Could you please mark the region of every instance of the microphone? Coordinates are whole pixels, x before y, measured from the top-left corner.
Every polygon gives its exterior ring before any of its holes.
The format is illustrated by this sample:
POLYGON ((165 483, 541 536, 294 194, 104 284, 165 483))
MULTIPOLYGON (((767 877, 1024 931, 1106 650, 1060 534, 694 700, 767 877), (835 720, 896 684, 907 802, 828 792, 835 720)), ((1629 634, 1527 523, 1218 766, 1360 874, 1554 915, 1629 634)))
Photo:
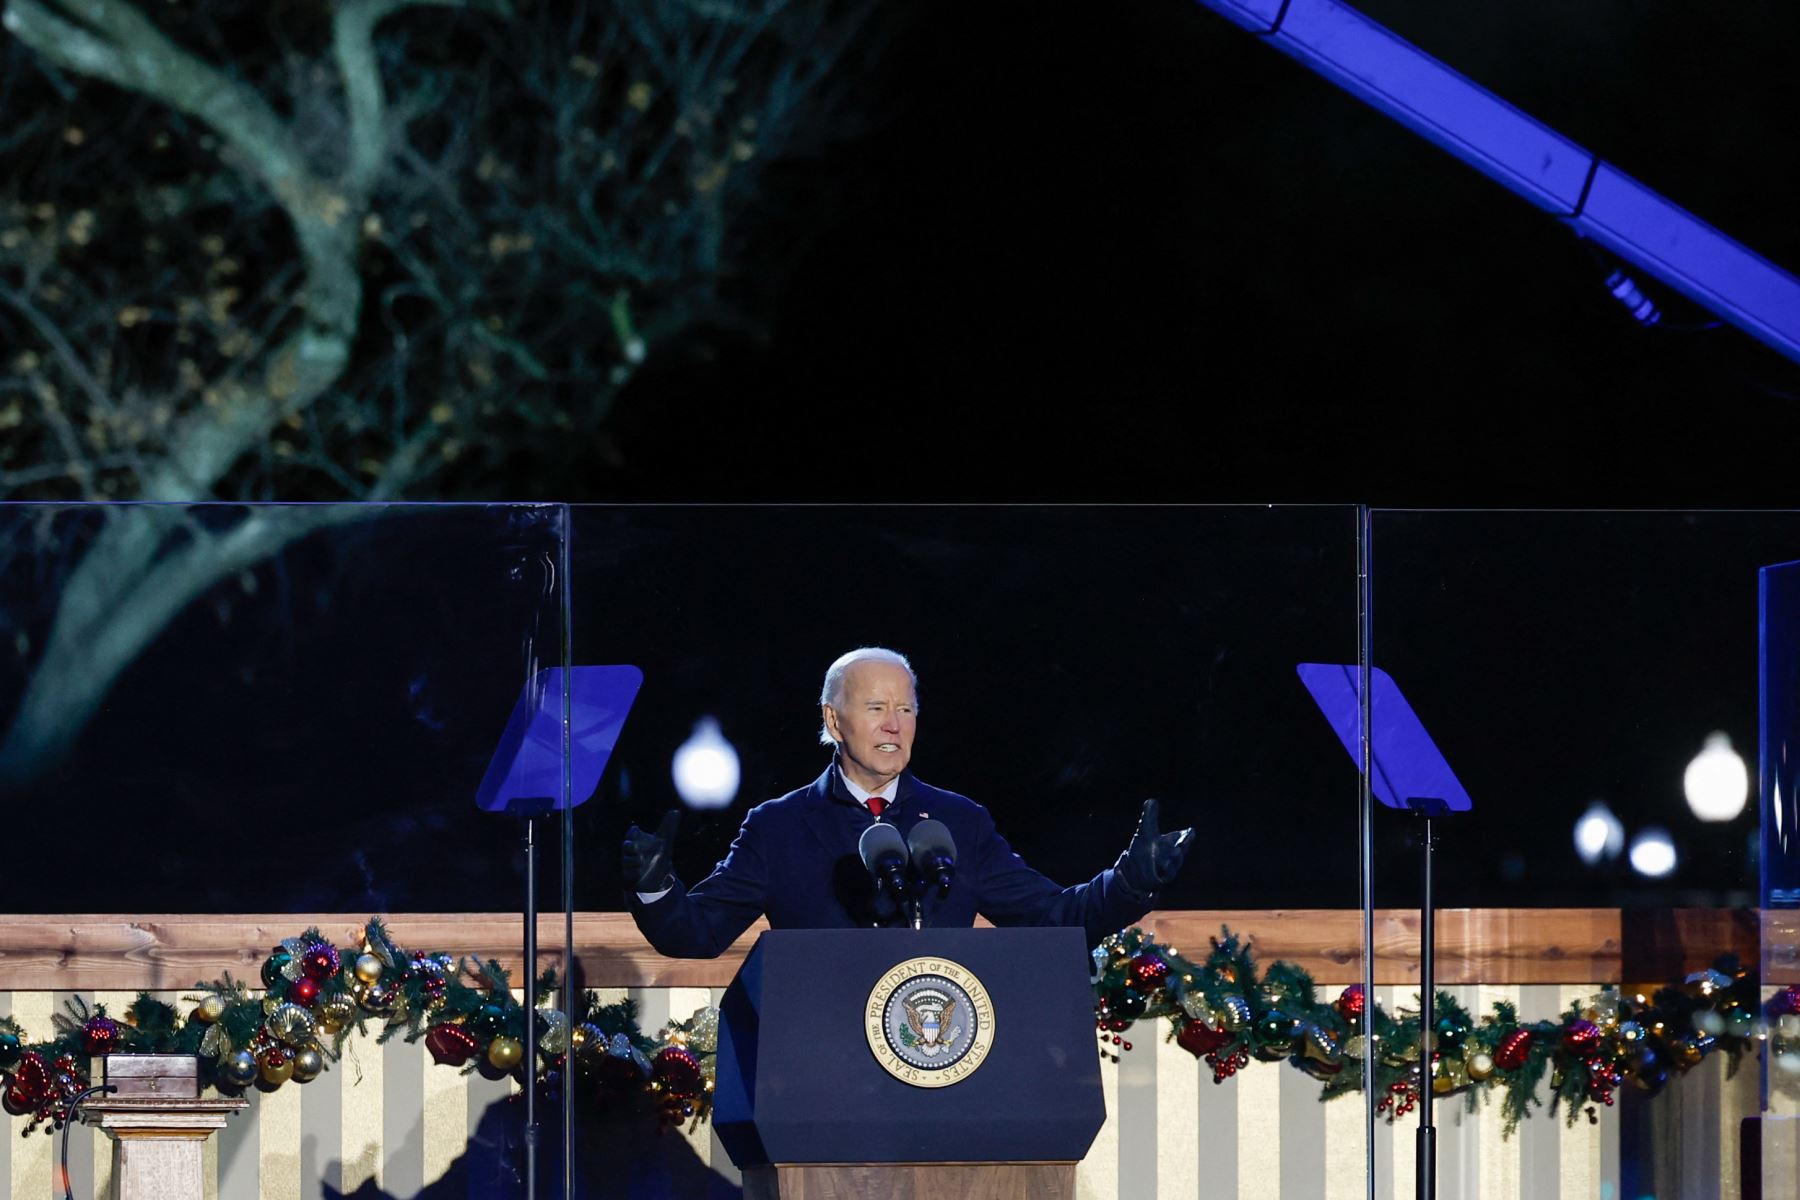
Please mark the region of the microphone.
POLYGON ((956 852, 954 840, 949 830, 942 822, 935 819, 927 819, 914 826, 908 838, 912 864, 917 875, 928 884, 935 884, 939 899, 945 898, 950 888, 955 871, 956 852))
POLYGON ((859 839, 859 853, 866 868, 878 883, 886 883, 897 899, 905 899, 908 891, 903 873, 908 857, 906 845, 898 831, 893 826, 877 822, 869 827, 859 839))

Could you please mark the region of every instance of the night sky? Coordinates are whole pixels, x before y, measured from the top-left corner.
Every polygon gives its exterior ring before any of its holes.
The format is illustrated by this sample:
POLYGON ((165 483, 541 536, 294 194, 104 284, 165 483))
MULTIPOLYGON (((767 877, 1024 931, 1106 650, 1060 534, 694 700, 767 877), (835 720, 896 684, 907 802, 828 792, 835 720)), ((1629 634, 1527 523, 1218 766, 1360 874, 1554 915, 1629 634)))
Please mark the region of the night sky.
MULTIPOLYGON (((1122 6, 1002 3, 911 6, 874 81, 887 118, 794 169, 792 227, 808 247, 773 316, 770 339, 714 361, 647 375, 618 418, 624 471, 592 478, 595 498, 1330 500, 1412 505, 1787 505, 1793 496, 1776 457, 1757 453, 1800 433, 1800 368, 1734 329, 1642 331, 1601 287, 1607 271, 1564 226, 1203 8, 1176 0, 1122 6)), ((1366 7, 1374 18, 1778 263, 1800 268, 1800 83, 1790 65, 1800 11, 1771 1, 1714 9, 1663 3, 1433 5, 1396 0, 1366 7)), ((1708 319, 1663 288, 1651 286, 1674 326, 1708 319)))

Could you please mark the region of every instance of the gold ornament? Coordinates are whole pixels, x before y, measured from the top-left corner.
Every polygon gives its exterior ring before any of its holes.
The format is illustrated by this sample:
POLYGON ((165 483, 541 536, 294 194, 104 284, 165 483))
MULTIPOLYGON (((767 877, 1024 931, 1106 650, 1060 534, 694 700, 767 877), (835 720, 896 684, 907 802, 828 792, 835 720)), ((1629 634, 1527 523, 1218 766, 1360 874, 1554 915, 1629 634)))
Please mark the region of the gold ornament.
POLYGON ((315 1023, 312 1014, 295 1004, 282 1004, 268 1018, 266 1025, 272 1035, 287 1044, 297 1046, 309 1043, 314 1039, 315 1023))
POLYGON ((1346 1058, 1360 1060, 1363 1056, 1366 1044, 1366 1040, 1363 1034, 1354 1034, 1344 1043, 1343 1052, 1346 1058))
POLYGON ((523 1046, 519 1040, 509 1037, 498 1037, 490 1043, 487 1054, 489 1062, 496 1068, 502 1070, 510 1070, 521 1061, 523 1054, 523 1046))
POLYGON ((224 1014, 226 1003, 223 997, 217 994, 209 994, 200 1000, 193 1013, 194 1019, 207 1024, 215 1022, 224 1014))
POLYGON ((1215 1028, 1221 1025, 1221 1016, 1198 990, 1189 990, 1182 994, 1180 1002, 1182 1009, 1187 1016, 1215 1028))
POLYGON ((1225 1030, 1232 1032, 1241 1031, 1251 1020, 1251 1011, 1249 1003, 1242 995, 1231 994, 1223 997, 1221 1017, 1225 1030))
POLYGON ((297 1082, 304 1083, 312 1080, 322 1073, 325 1065, 323 1057, 317 1049, 309 1048, 300 1051, 291 1058, 292 1077, 297 1082))
POLYGON ((270 1085, 278 1086, 294 1076, 295 1064, 293 1057, 283 1054, 278 1064, 271 1058, 262 1062, 260 1071, 262 1079, 270 1085))
POLYGON ((689 1039, 689 1046, 701 1055, 710 1055, 716 1052, 719 1022, 719 1013, 716 1008, 706 1007, 696 1013, 690 1022, 689 1039))
POLYGON ((1477 1051, 1469 1056, 1467 1060, 1467 1070, 1471 1079, 1477 1081, 1487 1080, 1493 1073, 1496 1067, 1492 1058, 1487 1052, 1477 1051))
POLYGON ((563 1053, 570 1043, 569 1019, 565 1013, 555 1009, 540 1009, 536 1017, 541 1027, 538 1041, 541 1049, 547 1054, 554 1055, 563 1053))
POLYGON ((1432 1089, 1434 1093, 1440 1095, 1447 1094, 1455 1090, 1456 1084, 1448 1074, 1441 1074, 1433 1078, 1432 1089))
POLYGON ((384 969, 381 960, 374 955, 365 953, 358 957, 354 965, 354 973, 358 979, 367 984, 372 984, 381 978, 384 969))
POLYGON ((315 1010, 319 1024, 320 1031, 329 1035, 335 1035, 355 1019, 356 1011, 356 1001, 347 994, 339 992, 332 995, 319 1002, 315 1010))

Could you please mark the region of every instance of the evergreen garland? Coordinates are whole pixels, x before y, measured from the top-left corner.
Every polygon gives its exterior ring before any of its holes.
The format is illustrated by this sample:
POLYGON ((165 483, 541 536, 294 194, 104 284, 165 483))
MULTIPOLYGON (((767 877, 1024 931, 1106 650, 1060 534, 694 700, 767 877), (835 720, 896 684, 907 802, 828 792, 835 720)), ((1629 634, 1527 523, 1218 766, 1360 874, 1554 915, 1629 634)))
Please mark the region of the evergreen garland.
POLYGON ((1437 991, 1430 1015, 1433 1036, 1430 1069, 1421 1066, 1421 1005, 1392 1014, 1365 999, 1361 985, 1347 987, 1330 1003, 1321 1002, 1308 971, 1280 961, 1259 974, 1249 942, 1224 929, 1198 964, 1135 927, 1104 939, 1091 956, 1096 1018, 1105 1054, 1131 1049, 1124 1033, 1140 1018, 1167 1019, 1169 1039, 1206 1061, 1219 1084, 1253 1061, 1286 1062, 1323 1081, 1322 1101, 1363 1090, 1365 1037, 1373 1040, 1378 1111, 1390 1122, 1411 1112, 1426 1085, 1438 1096, 1462 1095, 1470 1112, 1498 1092, 1507 1136, 1540 1105, 1539 1088, 1549 1075, 1549 1111, 1564 1110, 1571 1125, 1584 1110, 1591 1122, 1627 1080, 1650 1094, 1716 1052, 1726 1054, 1734 1073, 1744 1053, 1769 1039, 1778 1083, 1792 1087, 1800 1076, 1800 987, 1788 987, 1760 1005, 1758 975, 1731 955, 1650 997, 1622 995, 1613 987, 1570 1006, 1556 1021, 1522 1022, 1514 1005, 1500 1001, 1478 1021, 1448 993, 1437 991))
POLYGON ((717 1012, 707 1008, 648 1037, 638 1025, 636 1003, 601 1004, 593 990, 580 995, 574 1020, 554 1006, 560 994, 554 970, 535 981, 537 1048, 526 1056, 526 1011, 512 992, 509 974, 496 961, 407 952, 394 942, 381 918, 371 918, 354 949, 341 951, 313 928, 276 946, 262 965, 260 995, 230 975, 199 985, 187 1013, 142 992, 116 1021, 103 1007, 72 1000, 53 1019, 54 1037, 31 1043, 16 1021, 0 1016, 0 1103, 8 1114, 26 1118, 25 1132, 57 1130, 69 1117, 71 1101, 90 1083, 90 1059, 109 1054, 177 1054, 198 1056, 201 1082, 230 1095, 311 1081, 341 1057, 347 1039, 377 1026, 376 1043, 423 1040, 436 1062, 525 1084, 527 1073, 546 1101, 555 1101, 571 1080, 617 1102, 645 1101, 656 1108, 663 1124, 707 1118, 715 1073, 717 1012))

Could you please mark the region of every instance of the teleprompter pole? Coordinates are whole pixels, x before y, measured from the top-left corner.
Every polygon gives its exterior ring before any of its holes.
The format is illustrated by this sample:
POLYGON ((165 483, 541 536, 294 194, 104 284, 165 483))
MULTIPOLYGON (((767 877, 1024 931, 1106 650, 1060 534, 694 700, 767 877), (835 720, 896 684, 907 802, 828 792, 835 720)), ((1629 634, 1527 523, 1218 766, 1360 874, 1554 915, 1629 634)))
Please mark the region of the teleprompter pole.
POLYGON ((537 940, 537 897, 536 878, 537 856, 535 815, 528 813, 525 817, 524 839, 526 896, 524 911, 524 970, 526 995, 525 1006, 525 1120, 523 1149, 526 1200, 536 1200, 539 1129, 537 1118, 535 1068, 536 1033, 535 1029, 537 940))
POLYGON ((1416 1146, 1416 1195, 1419 1200, 1432 1200, 1435 1196, 1435 1128, 1433 1122, 1433 1078, 1432 1059, 1435 1020, 1433 856, 1434 842, 1430 807, 1421 809, 1423 825, 1422 847, 1421 968, 1420 1118, 1416 1146))

